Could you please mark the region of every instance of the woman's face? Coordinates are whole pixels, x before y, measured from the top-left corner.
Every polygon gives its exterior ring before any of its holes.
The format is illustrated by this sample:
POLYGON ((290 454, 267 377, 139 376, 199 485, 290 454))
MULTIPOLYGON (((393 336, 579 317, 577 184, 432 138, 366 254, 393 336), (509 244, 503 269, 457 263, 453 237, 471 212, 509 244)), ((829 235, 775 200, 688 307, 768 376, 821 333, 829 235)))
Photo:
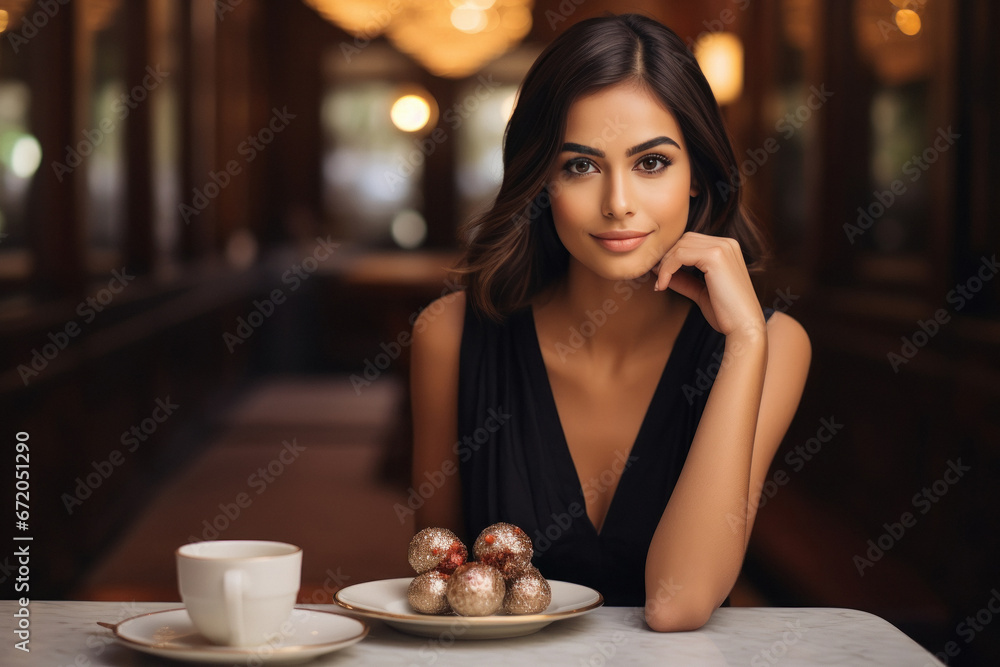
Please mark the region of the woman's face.
POLYGON ((686 230, 690 197, 697 195, 685 142, 675 118, 649 92, 632 84, 619 84, 576 100, 569 109, 563 146, 549 172, 548 183, 556 232, 574 261, 603 278, 616 280, 636 278, 650 271, 686 230))

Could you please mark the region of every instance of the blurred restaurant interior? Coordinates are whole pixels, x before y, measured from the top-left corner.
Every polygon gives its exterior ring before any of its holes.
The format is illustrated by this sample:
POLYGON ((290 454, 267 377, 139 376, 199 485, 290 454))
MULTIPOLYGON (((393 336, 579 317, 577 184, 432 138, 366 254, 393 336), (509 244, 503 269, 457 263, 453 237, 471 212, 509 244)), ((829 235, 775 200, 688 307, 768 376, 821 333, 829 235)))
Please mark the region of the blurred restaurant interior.
MULTIPOLYGON (((733 137, 750 206, 774 241, 774 261, 756 280, 761 301, 802 321, 813 342, 813 363, 802 404, 772 468, 734 605, 855 607, 878 614, 954 665, 1000 662, 1000 624, 984 622, 999 594, 1000 320, 996 256, 1000 244, 997 127, 1000 3, 979 0, 0 0, 0 407, 9 471, 16 433, 28 434, 31 456, 32 597, 45 599, 175 600, 173 549, 191 539, 255 537, 296 542, 304 547, 303 600, 325 603, 344 584, 408 574, 404 552, 413 528, 408 464, 407 333, 421 307, 453 289, 458 225, 490 204, 501 175, 500 145, 520 79, 545 44, 575 21, 607 12, 637 11, 662 20, 690 44, 711 81, 733 137)), ((12 598, 14 578, 8 547, 0 551, 0 580, 12 598)), ((14 497, 14 476, 4 473, 4 498, 14 497)))

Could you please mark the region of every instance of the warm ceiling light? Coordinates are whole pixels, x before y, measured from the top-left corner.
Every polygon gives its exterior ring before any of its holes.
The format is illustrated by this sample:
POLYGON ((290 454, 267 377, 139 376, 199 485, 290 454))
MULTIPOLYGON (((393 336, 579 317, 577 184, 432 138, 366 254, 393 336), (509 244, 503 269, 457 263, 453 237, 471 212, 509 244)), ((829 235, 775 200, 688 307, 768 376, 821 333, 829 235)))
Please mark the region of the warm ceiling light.
POLYGON ((0 0, 0 32, 19 28, 19 23, 31 0, 0 0))
POLYGON ((722 105, 735 101, 741 95, 743 82, 743 65, 744 55, 742 42, 735 34, 727 32, 715 32, 704 35, 695 45, 694 54, 712 89, 718 103, 722 105))
POLYGON ((410 55, 434 75, 460 79, 475 73, 488 62, 502 55, 521 41, 530 31, 532 20, 531 14, 532 0, 479 0, 451 1, 410 0, 403 3, 400 13, 387 28, 387 36, 396 48, 410 55))
POLYGON ((401 0, 394 3, 387 3, 383 0, 304 0, 306 4, 310 6, 325 19, 337 25, 344 30, 356 36, 363 36, 369 39, 376 37, 383 32, 398 12, 401 0))
POLYGON ((398 129, 408 132, 415 132, 424 128, 428 123, 432 115, 431 106, 427 99, 418 94, 407 94, 398 98, 391 108, 390 117, 393 123, 398 129))
POLYGON ((385 0, 303 0, 326 19, 356 36, 371 39, 384 32, 397 49, 411 56, 433 75, 456 78, 468 77, 478 71, 488 62, 502 55, 519 43, 531 29, 533 0, 394 0, 387 4, 385 0))
POLYGON ((450 19, 453 26, 464 33, 473 34, 484 31, 488 23, 486 12, 470 4, 465 4, 453 9, 451 13, 450 19))
POLYGON ((913 36, 919 33, 921 29, 921 20, 919 16, 915 11, 908 9, 901 9, 895 13, 895 23, 902 33, 909 36, 913 36))

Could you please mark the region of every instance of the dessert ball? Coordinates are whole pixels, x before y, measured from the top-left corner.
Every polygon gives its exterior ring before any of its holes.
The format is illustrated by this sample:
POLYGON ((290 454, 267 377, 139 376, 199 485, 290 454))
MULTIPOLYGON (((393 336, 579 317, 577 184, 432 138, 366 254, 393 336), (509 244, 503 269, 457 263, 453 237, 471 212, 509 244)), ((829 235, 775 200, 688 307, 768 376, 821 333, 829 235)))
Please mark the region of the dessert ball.
POLYGON ((446 614, 451 611, 446 595, 449 575, 434 570, 419 575, 412 580, 408 588, 407 595, 409 603, 413 609, 420 613, 429 614, 446 614))
POLYGON ((533 551, 531 539, 521 528, 509 523, 500 522, 489 526, 481 532, 474 544, 475 559, 498 569, 506 579, 510 579, 530 564, 533 551))
POLYGON ((540 613, 546 609, 551 602, 551 589, 548 582, 535 567, 529 565, 517 575, 506 582, 506 591, 502 607, 503 612, 515 615, 540 613))
POLYGON ((504 580, 500 572, 491 566, 482 563, 470 562, 458 567, 449 578, 446 592, 447 602, 456 613, 463 616, 485 616, 493 614, 500 610, 505 596, 505 587, 504 580))
POLYGON ((418 574, 433 570, 446 574, 451 574, 460 565, 466 562, 468 555, 468 550, 455 534, 448 529, 431 527, 421 530, 411 540, 408 551, 408 559, 410 564, 418 574))

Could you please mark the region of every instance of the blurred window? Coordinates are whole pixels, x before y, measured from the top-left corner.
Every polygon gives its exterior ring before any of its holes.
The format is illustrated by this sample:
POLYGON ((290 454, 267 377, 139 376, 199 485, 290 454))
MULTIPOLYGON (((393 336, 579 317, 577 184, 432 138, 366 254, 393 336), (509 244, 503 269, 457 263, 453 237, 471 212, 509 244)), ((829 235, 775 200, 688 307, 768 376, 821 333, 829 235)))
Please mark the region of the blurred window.
POLYGON ((783 257, 793 262, 806 255, 803 251, 810 220, 810 184, 807 179, 806 156, 817 151, 817 121, 808 104, 811 82, 807 74, 807 55, 811 44, 815 43, 816 17, 819 8, 815 0, 782 0, 779 37, 776 43, 776 88, 767 102, 766 117, 768 125, 764 131, 777 142, 778 149, 773 156, 772 194, 774 205, 773 228, 774 237, 783 257))
POLYGON ((870 134, 867 194, 872 200, 862 207, 872 220, 870 232, 857 238, 862 248, 875 255, 914 257, 926 253, 929 241, 928 228, 933 211, 931 206, 932 178, 918 184, 932 163, 925 163, 920 157, 936 138, 931 115, 935 51, 941 47, 943 22, 932 3, 897 3, 893 5, 872 0, 855 0, 855 33, 861 61, 869 68, 871 85, 868 110, 870 134))
POLYGON ((344 83, 330 89, 323 100, 321 121, 326 140, 323 162, 323 180, 326 212, 340 237, 364 244, 376 245, 389 243, 392 237, 392 222, 400 213, 419 210, 422 205, 421 187, 424 174, 424 154, 420 149, 420 135, 397 129, 390 116, 392 106, 400 96, 400 88, 393 83, 382 81, 344 83))
POLYGON ((26 84, 11 78, 4 78, 0 83, 0 259, 0 278, 19 278, 28 272, 29 255, 25 252, 28 246, 26 211, 29 187, 41 164, 42 157, 40 143, 29 131, 30 91, 26 84))
POLYGON ((460 199, 459 208, 459 220, 465 221, 489 208, 498 192, 503 173, 502 152, 503 135, 513 107, 517 91, 517 85, 500 85, 493 89, 481 85, 479 81, 474 81, 460 91, 458 102, 442 116, 446 128, 457 133, 457 152, 456 184, 460 199))
POLYGON ((92 41, 90 99, 86 126, 74 149, 85 164, 87 198, 85 210, 87 228, 88 262, 91 272, 100 273, 111 270, 119 263, 125 223, 125 163, 124 124, 134 105, 145 103, 149 91, 139 90, 126 91, 123 72, 124 54, 120 8, 114 2, 96 8, 84 15, 84 24, 92 41))
MULTIPOLYGON (((179 177, 180 173, 180 114, 176 76, 166 76, 157 86, 155 91, 151 92, 152 124, 153 216, 153 230, 156 252, 160 260, 169 262, 176 254, 179 242, 181 224, 177 214, 177 202, 181 200, 179 177)), ((149 5, 152 16, 154 65, 170 73, 179 72, 180 12, 179 5, 171 0, 156 0, 149 5)))

